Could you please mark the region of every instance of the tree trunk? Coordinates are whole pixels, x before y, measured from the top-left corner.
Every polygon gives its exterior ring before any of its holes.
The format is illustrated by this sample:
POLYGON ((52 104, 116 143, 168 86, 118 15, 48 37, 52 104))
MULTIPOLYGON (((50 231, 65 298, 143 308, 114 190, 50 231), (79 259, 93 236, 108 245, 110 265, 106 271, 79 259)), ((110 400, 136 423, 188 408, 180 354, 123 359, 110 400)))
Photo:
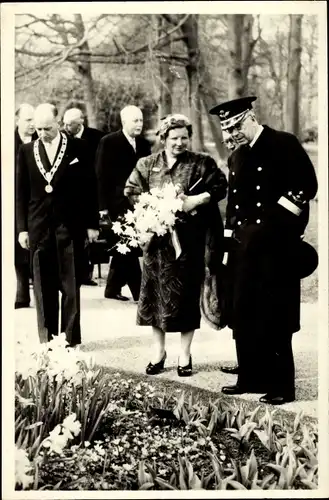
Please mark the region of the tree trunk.
POLYGON ((200 80, 199 71, 200 53, 198 39, 198 15, 190 15, 181 27, 182 32, 185 37, 184 40, 187 49, 189 63, 186 66, 188 85, 188 101, 190 113, 190 118, 193 125, 192 148, 195 151, 203 151, 204 149, 201 113, 201 103, 199 91, 200 80))
MULTIPOLYGON (((169 114, 172 114, 172 100, 174 79, 174 75, 171 69, 171 64, 169 59, 160 58, 159 63, 160 89, 160 94, 159 117, 160 119, 169 114)), ((165 19, 161 16, 157 16, 158 26, 158 35, 160 36, 165 29, 166 23, 165 19)), ((169 41, 168 45, 165 45, 162 49, 163 52, 169 56, 171 52, 171 41, 169 41)))
POLYGON ((313 99, 314 95, 317 91, 315 80, 317 76, 317 69, 315 56, 317 52, 316 45, 317 36, 316 32, 317 26, 316 21, 311 24, 311 37, 310 44, 307 51, 308 59, 308 85, 307 110, 307 114, 306 127, 308 128, 312 126, 313 118, 313 99))
POLYGON ((228 33, 228 43, 230 66, 228 78, 228 99, 230 100, 246 96, 248 91, 248 74, 251 63, 252 52, 257 40, 252 39, 253 15, 247 15, 235 14, 233 15, 227 15, 228 33))
POLYGON ((83 68, 78 70, 81 76, 84 99, 84 101, 88 123, 88 126, 95 128, 98 126, 97 120, 97 116, 94 103, 94 90, 93 79, 88 67, 88 69, 83 68))
MULTIPOLYGON (((97 116, 94 101, 94 83, 92 75, 91 62, 84 59, 84 61, 78 61, 73 64, 76 70, 80 76, 82 85, 84 100, 88 124, 88 126, 92 127, 97 128, 97 116)), ((75 14, 74 18, 76 29, 80 36, 80 41, 85 35, 85 28, 81 14, 75 14)), ((85 53, 90 52, 89 44, 87 40, 80 46, 80 50, 85 53)))
POLYGON ((225 161, 228 155, 228 152, 223 143, 222 133, 219 118, 213 116, 209 114, 209 108, 207 96, 202 95, 202 100, 207 118, 208 122, 212 135, 220 160, 225 161))
POLYGON ((301 41, 302 15, 290 15, 290 49, 288 57, 289 64, 288 65, 288 79, 286 104, 285 125, 286 130, 298 136, 299 134, 299 109, 300 87, 301 57, 302 46, 301 45, 301 41))
POLYGON ((193 140, 192 144, 195 151, 204 151, 204 140, 202 122, 202 102, 205 106, 206 114, 216 147, 220 158, 225 159, 227 155, 226 149, 222 143, 222 133, 219 119, 210 115, 209 110, 218 103, 218 99, 213 89, 212 78, 205 63, 198 41, 198 16, 194 15, 189 17, 186 22, 182 25, 181 30, 185 37, 184 41, 187 47, 188 53, 189 63, 186 68, 188 81, 189 94, 190 116, 194 127, 193 140))
POLYGON ((201 99, 204 105, 205 111, 210 128, 216 147, 220 159, 225 160, 227 156, 227 150, 222 142, 223 137, 219 119, 218 117, 209 114, 209 110, 216 105, 219 104, 217 95, 214 90, 214 84, 213 86, 212 76, 209 71, 205 63, 202 52, 200 52, 199 67, 200 81, 199 90, 201 99))
POLYGON ((160 119, 169 114, 172 114, 172 100, 173 90, 174 76, 170 69, 170 64, 166 61, 161 61, 159 70, 161 82, 160 95, 159 117, 160 119))

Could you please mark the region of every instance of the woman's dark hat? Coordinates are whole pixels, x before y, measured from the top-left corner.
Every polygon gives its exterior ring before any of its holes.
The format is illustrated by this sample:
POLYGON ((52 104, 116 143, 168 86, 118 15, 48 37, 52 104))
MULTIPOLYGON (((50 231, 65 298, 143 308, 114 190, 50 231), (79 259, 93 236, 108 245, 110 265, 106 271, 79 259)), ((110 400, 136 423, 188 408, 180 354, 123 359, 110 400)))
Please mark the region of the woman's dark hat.
POLYGON ((300 279, 303 279, 311 275, 315 271, 318 266, 318 254, 314 247, 305 241, 301 240, 299 247, 297 260, 298 266, 298 271, 300 279))
POLYGON ((235 125, 244 118, 246 112, 252 109, 252 102, 258 98, 255 96, 248 96, 250 97, 245 97, 228 101, 218 105, 210 109, 209 113, 214 115, 218 115, 219 117, 222 129, 225 130, 235 125))

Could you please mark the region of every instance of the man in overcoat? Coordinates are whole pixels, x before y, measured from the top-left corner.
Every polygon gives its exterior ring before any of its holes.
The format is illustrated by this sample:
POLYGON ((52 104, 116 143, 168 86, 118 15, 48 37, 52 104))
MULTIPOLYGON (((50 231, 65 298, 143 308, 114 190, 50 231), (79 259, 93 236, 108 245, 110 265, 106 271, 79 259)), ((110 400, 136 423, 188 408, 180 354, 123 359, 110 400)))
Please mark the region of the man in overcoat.
MULTIPOLYGON (((122 109, 120 113, 122 129, 107 135, 101 139, 96 156, 96 173, 98 180, 98 190, 99 208, 101 215, 108 214, 112 222, 125 213, 131 206, 129 201, 124 195, 125 184, 136 164, 138 159, 151 154, 151 147, 147 140, 141 137, 143 125, 143 114, 138 107, 130 105, 122 109)), ((129 300, 121 294, 122 286, 128 284, 134 300, 138 300, 139 296, 141 280, 141 271, 137 251, 133 250, 125 255, 115 252, 111 261, 105 292, 105 297, 120 300, 129 300)))
POLYGON ((93 169, 85 160, 86 156, 82 140, 71 139, 59 131, 56 108, 49 103, 39 105, 36 109, 34 117, 38 140, 21 146, 18 156, 16 184, 16 210, 18 238, 22 247, 30 250, 33 273, 34 290, 40 342, 50 341, 53 335, 58 335, 59 311, 59 292, 61 292, 61 332, 65 332, 68 343, 72 347, 81 343, 80 319, 80 289, 82 274, 83 249, 86 236, 91 242, 98 237, 98 215, 96 181, 93 169))
MULTIPOLYGON (((18 235, 15 216, 15 256, 16 288, 15 309, 30 307, 30 298, 29 283, 30 275, 29 252, 21 247, 18 241, 18 235)), ((34 108, 29 104, 24 103, 16 110, 16 124, 14 140, 15 151, 15 159, 14 163, 16 172, 16 164, 19 147, 23 144, 30 142, 38 138, 33 124, 34 116, 34 108)))
MULTIPOLYGON (((69 136, 83 140, 85 142, 86 150, 91 166, 94 168, 96 152, 101 138, 104 136, 104 133, 97 129, 90 127, 84 125, 85 119, 82 110, 78 108, 70 108, 65 111, 63 118, 63 124, 64 130, 69 136)), ((85 252, 85 262, 82 285, 97 286, 97 283, 92 279, 94 266, 90 261, 90 245, 86 245, 85 252)))
POLYGON ((239 146, 229 158, 229 187, 225 230, 227 278, 223 315, 235 338, 239 371, 236 385, 223 387, 222 391, 227 394, 239 394, 247 392, 266 392, 259 401, 272 404, 280 404, 294 400, 295 396, 294 364, 292 348, 292 334, 300 330, 300 293, 302 238, 309 219, 309 201, 316 196, 317 181, 313 165, 305 151, 295 136, 289 133, 278 131, 257 122, 252 106, 255 97, 246 97, 221 104, 209 111, 218 116, 223 130, 228 132, 239 146))

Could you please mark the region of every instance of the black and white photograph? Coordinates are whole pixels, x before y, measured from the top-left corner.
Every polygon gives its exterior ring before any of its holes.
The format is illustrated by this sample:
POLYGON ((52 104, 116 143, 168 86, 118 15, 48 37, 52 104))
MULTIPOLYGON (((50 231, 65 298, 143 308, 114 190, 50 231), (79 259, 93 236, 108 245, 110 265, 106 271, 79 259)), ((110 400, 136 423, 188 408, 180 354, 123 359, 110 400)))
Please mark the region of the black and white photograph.
POLYGON ((218 497, 325 497, 329 494, 328 379, 328 218, 327 9, 325 1, 205 2, 150 2, 14 3, 1 5, 2 121, 2 231, 3 457, 3 499, 70 498, 165 498, 210 497, 216 489, 218 497))

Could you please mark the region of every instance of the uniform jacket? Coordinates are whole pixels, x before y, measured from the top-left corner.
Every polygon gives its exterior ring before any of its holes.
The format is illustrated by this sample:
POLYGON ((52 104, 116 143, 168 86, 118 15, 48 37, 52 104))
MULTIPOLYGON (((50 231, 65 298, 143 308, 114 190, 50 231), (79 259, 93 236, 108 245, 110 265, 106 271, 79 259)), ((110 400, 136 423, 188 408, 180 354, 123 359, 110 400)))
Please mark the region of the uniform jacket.
MULTIPOLYGON (((29 252, 21 247, 18 241, 18 234, 16 222, 16 215, 15 218, 15 264, 18 265, 24 264, 28 264, 29 252)), ((17 157, 19 148, 23 143, 18 132, 18 130, 16 127, 14 137, 14 144, 15 150, 14 148, 15 159, 14 163, 15 167, 15 179, 16 177, 17 161, 17 157)), ((32 136, 32 140, 35 140, 39 137, 35 131, 32 136)))
POLYGON ((109 134, 102 138, 97 151, 95 165, 98 184, 99 210, 108 209, 111 219, 116 219, 118 215, 123 213, 131 206, 128 200, 124 195, 124 190, 125 184, 136 164, 138 159, 147 156, 151 154, 151 148, 149 143, 144 137, 136 137, 136 153, 130 144, 121 130, 116 132, 109 134))
POLYGON ((279 132, 264 125, 264 129, 253 147, 242 146, 232 153, 228 161, 229 173, 229 185, 226 215, 226 246, 229 251, 228 272, 229 293, 226 294, 226 311, 228 323, 234 329, 254 328, 265 330, 278 328, 285 329, 291 333, 300 329, 300 280, 297 267, 297 257, 300 241, 309 219, 309 200, 315 197, 317 190, 317 182, 314 168, 307 154, 294 135, 284 132, 279 132))
MULTIPOLYGON (((46 181, 38 169, 34 154, 34 145, 37 141, 40 158, 46 170, 50 170, 50 164, 44 146, 40 140, 21 146, 18 156, 16 182, 16 215, 18 232, 28 231, 29 235, 30 245, 32 251, 49 230, 61 224, 66 225, 73 239, 85 237, 87 228, 98 228, 98 215, 96 181, 93 169, 86 160, 85 148, 82 140, 68 138, 66 151, 57 171, 52 179, 53 192, 49 194, 45 191, 46 181)), ((60 150, 63 139, 63 135, 59 146, 60 150)))

